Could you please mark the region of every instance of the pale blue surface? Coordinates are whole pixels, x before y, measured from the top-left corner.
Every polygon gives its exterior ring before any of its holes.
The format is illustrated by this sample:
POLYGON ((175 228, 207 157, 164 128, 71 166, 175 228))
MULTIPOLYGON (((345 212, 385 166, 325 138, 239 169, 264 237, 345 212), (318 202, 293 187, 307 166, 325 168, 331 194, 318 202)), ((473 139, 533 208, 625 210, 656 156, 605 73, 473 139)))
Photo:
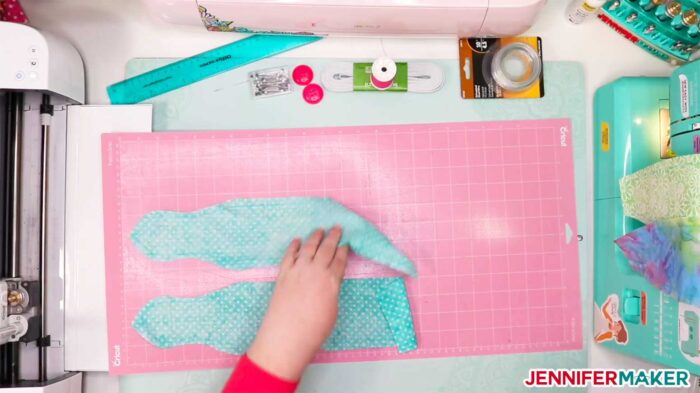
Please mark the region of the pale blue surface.
MULTIPOLYGON (((226 353, 243 354, 254 339, 263 318, 274 289, 274 282, 247 282, 233 285, 197 298, 160 297, 151 301, 141 309, 131 325, 152 344, 161 348, 171 348, 188 344, 204 344, 226 353)), ((324 349, 331 351, 372 348, 398 347, 399 352, 407 352, 417 349, 417 344, 413 322, 403 278, 390 278, 345 280, 341 288, 338 319, 333 332, 324 345, 324 349)))
MULTIPOLYGON (((504 101, 500 100, 467 101, 460 98, 457 60, 430 60, 442 66, 446 73, 445 85, 439 92, 424 95, 392 93, 326 93, 325 101, 315 106, 305 104, 299 91, 284 96, 252 100, 245 74, 251 70, 286 65, 310 64, 318 74, 329 60, 309 59, 267 59, 149 101, 154 104, 154 130, 217 130, 422 123, 463 121, 519 120, 557 118, 571 118, 573 125, 572 133, 575 161, 578 229, 580 234, 587 234, 587 127, 584 73, 581 64, 569 62, 546 62, 544 67, 545 97, 541 99, 504 101)), ((345 393, 350 392, 373 393, 429 393, 534 392, 521 383, 531 368, 581 368, 587 366, 587 347, 590 335, 591 307, 588 274, 588 239, 582 239, 579 247, 584 329, 584 350, 563 352, 461 357, 412 360, 312 365, 306 373, 297 393, 345 393)), ((219 391, 231 370, 215 370, 137 375, 121 377, 121 393, 206 393, 219 391)), ((161 65, 169 61, 162 59, 134 59, 128 65, 127 75, 132 75, 161 65)), ((552 388, 546 392, 572 392, 586 389, 552 388)))
POLYGON ((329 198, 307 197, 237 199, 193 212, 156 211, 146 214, 135 227, 131 235, 133 243, 149 258, 158 261, 171 261, 187 258, 194 258, 215 263, 225 268, 239 270, 277 265, 282 258, 287 247, 294 238, 306 239, 318 228, 328 229, 337 224, 343 228, 342 245, 349 245, 353 252, 363 257, 401 272, 415 276, 416 270, 412 262, 395 247, 390 240, 369 222, 344 206, 329 198))

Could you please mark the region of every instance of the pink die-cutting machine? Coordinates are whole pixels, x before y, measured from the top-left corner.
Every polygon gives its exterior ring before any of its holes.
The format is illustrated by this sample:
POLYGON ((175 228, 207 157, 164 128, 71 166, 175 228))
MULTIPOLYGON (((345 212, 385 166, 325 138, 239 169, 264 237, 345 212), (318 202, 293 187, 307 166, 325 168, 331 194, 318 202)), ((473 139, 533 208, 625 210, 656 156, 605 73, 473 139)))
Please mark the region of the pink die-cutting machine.
POLYGON ((210 31, 229 31, 249 33, 263 33, 267 32, 365 35, 366 34, 389 35, 399 34, 420 35, 499 36, 517 35, 529 29, 546 0, 198 0, 143 0, 153 14, 170 23, 195 25, 202 24, 210 31))

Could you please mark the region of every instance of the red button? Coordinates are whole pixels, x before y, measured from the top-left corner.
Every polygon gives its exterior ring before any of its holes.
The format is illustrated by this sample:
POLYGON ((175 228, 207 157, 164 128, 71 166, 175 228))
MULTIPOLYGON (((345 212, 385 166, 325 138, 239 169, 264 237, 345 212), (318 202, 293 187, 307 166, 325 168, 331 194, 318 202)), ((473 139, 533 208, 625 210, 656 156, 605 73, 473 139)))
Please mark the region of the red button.
POLYGON ((306 102, 310 104, 317 104, 323 99, 324 95, 324 90, 320 85, 316 84, 310 84, 304 88, 303 93, 303 97, 306 102))
POLYGON ((309 84, 313 79, 314 75, 313 71, 311 67, 307 65, 299 65, 293 70, 292 77, 296 84, 304 86, 309 84))

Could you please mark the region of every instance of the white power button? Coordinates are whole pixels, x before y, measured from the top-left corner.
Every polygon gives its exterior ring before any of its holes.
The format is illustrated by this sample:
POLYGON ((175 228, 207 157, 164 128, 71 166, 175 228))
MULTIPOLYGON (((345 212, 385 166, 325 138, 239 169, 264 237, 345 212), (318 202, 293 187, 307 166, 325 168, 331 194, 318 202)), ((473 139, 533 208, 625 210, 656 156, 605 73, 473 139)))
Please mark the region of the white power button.
POLYGON ((28 75, 30 79, 36 79, 38 76, 39 75, 35 72, 33 71, 28 74, 28 75))
POLYGON ((24 76, 23 72, 19 71, 15 74, 16 81, 17 80, 21 80, 25 77, 24 76))

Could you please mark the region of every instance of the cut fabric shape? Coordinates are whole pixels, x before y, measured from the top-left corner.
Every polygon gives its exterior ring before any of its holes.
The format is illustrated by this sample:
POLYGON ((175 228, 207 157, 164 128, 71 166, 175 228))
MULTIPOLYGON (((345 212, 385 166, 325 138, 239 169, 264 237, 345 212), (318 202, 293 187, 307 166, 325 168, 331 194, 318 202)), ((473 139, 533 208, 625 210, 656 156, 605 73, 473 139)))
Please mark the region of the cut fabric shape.
POLYGON ((653 285, 665 293, 674 297, 683 302, 700 306, 700 218, 687 218, 651 223, 616 240, 616 243, 627 257, 632 268, 641 274, 653 285))
POLYGON ((343 234, 340 245, 349 245, 354 253, 400 272, 415 276, 416 270, 412 262, 393 245, 390 240, 369 222, 344 206, 328 198, 304 197, 291 198, 237 199, 190 213, 167 211, 154 211, 144 216, 131 233, 132 242, 148 257, 157 261, 170 261, 186 258, 195 258, 212 262, 226 268, 238 270, 276 265, 281 260, 288 245, 295 237, 305 238, 318 228, 329 228, 337 224, 342 226, 343 234))
POLYGON ((676 157, 664 160, 628 176, 623 177, 620 181, 621 197, 625 215, 632 217, 646 224, 656 221, 673 218, 692 217, 700 217, 700 154, 676 157))
MULTIPOLYGON (((274 282, 244 282, 195 298, 160 297, 151 301, 140 310, 132 325, 147 341, 160 348, 169 348, 191 344, 203 344, 229 354, 243 354, 251 344, 261 323, 274 288, 274 282)), ((397 347, 400 353, 417 349, 417 341, 403 277, 388 278, 344 280, 341 288, 338 318, 334 330, 322 348, 328 351, 374 348, 397 347)))

